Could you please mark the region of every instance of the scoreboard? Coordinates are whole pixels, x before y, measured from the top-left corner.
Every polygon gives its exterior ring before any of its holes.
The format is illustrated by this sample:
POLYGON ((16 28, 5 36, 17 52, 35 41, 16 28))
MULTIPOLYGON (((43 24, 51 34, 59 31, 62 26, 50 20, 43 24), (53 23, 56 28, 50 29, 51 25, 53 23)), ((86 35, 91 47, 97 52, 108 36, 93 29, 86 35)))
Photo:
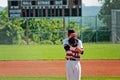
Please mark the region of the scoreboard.
POLYGON ((30 18, 35 17, 75 17, 82 16, 82 9, 81 11, 82 7, 82 3, 81 0, 8 0, 8 16, 11 18, 29 17, 32 17, 30 18))

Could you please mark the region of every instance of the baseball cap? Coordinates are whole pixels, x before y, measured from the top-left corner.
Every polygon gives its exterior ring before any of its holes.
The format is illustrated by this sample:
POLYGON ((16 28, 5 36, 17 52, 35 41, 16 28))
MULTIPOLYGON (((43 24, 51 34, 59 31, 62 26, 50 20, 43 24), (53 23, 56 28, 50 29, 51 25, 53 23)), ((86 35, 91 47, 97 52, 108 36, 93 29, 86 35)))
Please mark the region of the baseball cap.
POLYGON ((69 30, 68 31, 68 36, 73 36, 71 37, 76 36, 78 35, 76 33, 75 30, 71 29, 69 30))
POLYGON ((76 32, 72 29, 70 29, 69 31, 68 29, 68 34, 74 33, 76 32))

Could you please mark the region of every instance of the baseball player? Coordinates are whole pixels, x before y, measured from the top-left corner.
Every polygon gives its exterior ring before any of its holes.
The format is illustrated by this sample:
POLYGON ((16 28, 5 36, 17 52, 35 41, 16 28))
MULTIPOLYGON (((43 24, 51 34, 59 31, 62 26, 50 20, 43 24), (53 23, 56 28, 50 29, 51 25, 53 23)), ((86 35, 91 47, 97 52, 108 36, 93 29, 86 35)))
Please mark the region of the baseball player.
POLYGON ((83 48, 81 40, 77 39, 77 35, 74 30, 68 30, 68 38, 64 39, 63 42, 64 48, 66 52, 66 58, 65 56, 66 60, 66 72, 67 80, 81 80, 81 69, 80 58, 80 54, 83 54, 83 48))

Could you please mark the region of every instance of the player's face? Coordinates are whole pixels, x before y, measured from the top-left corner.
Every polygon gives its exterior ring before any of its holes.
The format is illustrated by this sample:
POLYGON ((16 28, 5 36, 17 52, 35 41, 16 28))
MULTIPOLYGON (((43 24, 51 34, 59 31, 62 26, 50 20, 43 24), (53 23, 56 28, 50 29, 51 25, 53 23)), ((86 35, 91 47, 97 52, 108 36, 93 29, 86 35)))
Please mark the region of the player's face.
POLYGON ((77 34, 75 33, 71 33, 69 37, 77 37, 77 34))

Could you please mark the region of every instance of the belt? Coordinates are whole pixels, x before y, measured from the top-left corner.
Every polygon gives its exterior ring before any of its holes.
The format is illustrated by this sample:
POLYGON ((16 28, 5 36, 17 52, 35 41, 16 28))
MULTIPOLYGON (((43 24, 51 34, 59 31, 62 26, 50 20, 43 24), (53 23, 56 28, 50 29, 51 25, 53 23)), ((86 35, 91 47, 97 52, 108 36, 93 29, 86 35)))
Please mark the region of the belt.
POLYGON ((68 58, 65 60, 76 61, 80 61, 78 59, 68 58))

